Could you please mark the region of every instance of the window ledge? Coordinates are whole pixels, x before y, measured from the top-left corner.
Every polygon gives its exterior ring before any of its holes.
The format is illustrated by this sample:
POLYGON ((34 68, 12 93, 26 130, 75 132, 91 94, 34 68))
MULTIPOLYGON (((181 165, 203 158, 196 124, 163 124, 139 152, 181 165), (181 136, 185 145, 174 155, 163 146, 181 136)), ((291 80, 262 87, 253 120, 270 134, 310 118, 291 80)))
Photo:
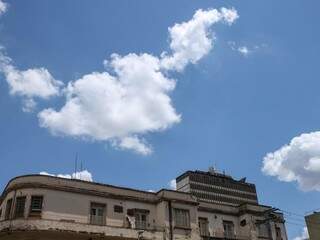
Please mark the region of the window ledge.
POLYGON ((174 225, 174 229, 178 229, 187 230, 191 231, 191 227, 175 226, 174 225))

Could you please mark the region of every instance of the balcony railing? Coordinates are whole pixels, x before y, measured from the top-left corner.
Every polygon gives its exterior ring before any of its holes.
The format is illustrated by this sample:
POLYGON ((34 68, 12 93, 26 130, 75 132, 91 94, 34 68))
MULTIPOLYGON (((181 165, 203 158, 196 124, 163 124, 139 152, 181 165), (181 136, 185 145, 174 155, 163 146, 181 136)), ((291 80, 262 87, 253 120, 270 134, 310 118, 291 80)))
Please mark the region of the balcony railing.
POLYGON ((238 236, 228 237, 218 237, 208 236, 204 236, 203 235, 202 240, 250 240, 250 238, 248 237, 242 236, 236 235, 238 236))
POLYGON ((138 229, 147 229, 147 222, 145 221, 135 221, 135 228, 138 229))

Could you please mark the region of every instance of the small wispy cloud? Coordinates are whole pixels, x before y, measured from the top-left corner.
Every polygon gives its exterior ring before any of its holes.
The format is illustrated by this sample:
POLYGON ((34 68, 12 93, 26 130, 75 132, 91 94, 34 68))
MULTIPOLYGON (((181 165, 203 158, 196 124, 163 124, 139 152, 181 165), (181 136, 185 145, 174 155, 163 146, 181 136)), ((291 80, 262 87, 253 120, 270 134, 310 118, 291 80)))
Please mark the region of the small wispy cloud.
POLYGON ((252 46, 242 45, 237 44, 235 41, 229 41, 228 44, 231 49, 231 50, 235 51, 241 55, 245 57, 247 57, 257 51, 261 49, 262 48, 266 47, 266 44, 256 45, 252 46))
POLYGON ((237 49, 239 53, 243 55, 244 56, 248 56, 248 55, 251 51, 247 48, 249 47, 243 46, 239 47, 237 48, 239 49, 237 49))
POLYGON ((4 14, 7 10, 8 8, 8 4, 4 2, 1 0, 0 1, 0 16, 4 14))
POLYGON ((170 188, 170 189, 175 190, 176 190, 177 186, 176 185, 176 179, 172 179, 168 184, 170 188))

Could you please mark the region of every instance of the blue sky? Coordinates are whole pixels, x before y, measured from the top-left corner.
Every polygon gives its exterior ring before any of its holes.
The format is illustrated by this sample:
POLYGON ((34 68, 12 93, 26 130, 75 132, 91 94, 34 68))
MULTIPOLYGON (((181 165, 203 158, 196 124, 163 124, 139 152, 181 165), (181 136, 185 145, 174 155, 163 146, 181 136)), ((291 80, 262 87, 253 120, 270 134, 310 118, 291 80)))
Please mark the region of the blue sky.
MULTIPOLYGON (((319 3, 315 1, 204 1, 77 1, 59 1, 35 0, 30 1, 7 1, 9 7, 0 17, 0 43, 3 48, 2 55, 11 59, 9 66, 14 66, 16 72, 32 69, 46 68, 55 83, 63 82, 64 86, 57 84, 51 92, 41 97, 17 91, 13 93, 5 70, 0 79, 0 155, 3 166, 0 171, 0 187, 4 187, 8 180, 14 176, 44 171, 54 174, 69 174, 73 172, 76 152, 95 181, 143 189, 157 189, 168 186, 168 182, 187 169, 205 169, 213 165, 237 178, 246 176, 249 181, 256 184, 260 203, 275 206, 286 211, 301 214, 318 208, 320 184, 319 174, 320 140, 318 132, 320 125, 319 65, 318 56, 320 52, 320 31, 316 26, 320 19, 318 12, 319 3), (112 63, 111 54, 118 53, 121 59, 131 53, 148 53, 159 59, 162 52, 174 55, 174 51, 170 46, 171 38, 167 28, 177 23, 188 22, 199 8, 205 10, 223 7, 234 8, 240 17, 229 24, 223 19, 208 28, 208 35, 214 46, 192 64, 192 58, 180 72, 167 66, 162 75, 176 84, 174 89, 161 91, 172 101, 159 112, 162 105, 152 104, 151 114, 161 117, 171 109, 176 110, 170 117, 165 116, 161 126, 133 132, 129 137, 140 149, 151 148, 152 152, 138 153, 124 141, 128 135, 107 139, 103 134, 103 140, 95 134, 75 134, 51 122, 45 127, 39 123, 39 112, 49 108, 58 113, 66 103, 64 87, 71 81, 75 82, 87 74, 106 72, 116 76, 116 68, 102 64, 105 59, 112 63), (28 102, 35 101, 37 105, 23 111, 28 102), (263 158, 270 152, 274 152, 267 160, 263 171, 263 158), (280 150, 286 143, 288 148, 280 150), (51 134, 55 129, 59 134, 51 134)), ((290 240, 300 234, 304 225, 302 217, 292 214, 288 219, 287 228, 290 240)), ((104 123, 108 135, 115 128, 104 123)), ((81 115, 70 115, 73 121, 81 120, 81 115)), ((90 114, 90 121, 98 115, 90 114)), ((131 125, 135 118, 128 120, 131 125)), ((146 99, 139 95, 138 100, 146 99)))

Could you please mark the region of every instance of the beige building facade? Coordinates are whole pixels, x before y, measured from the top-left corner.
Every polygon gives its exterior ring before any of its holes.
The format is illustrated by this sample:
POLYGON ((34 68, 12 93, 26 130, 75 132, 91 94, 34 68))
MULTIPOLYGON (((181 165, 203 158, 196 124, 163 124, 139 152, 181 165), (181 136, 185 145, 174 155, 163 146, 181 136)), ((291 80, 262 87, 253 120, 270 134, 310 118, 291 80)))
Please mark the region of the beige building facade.
POLYGON ((138 239, 167 240, 190 239, 194 240, 225 239, 254 240, 264 239, 277 240, 287 240, 286 231, 282 214, 273 210, 273 208, 255 203, 244 203, 237 205, 232 205, 202 201, 190 193, 163 189, 155 193, 97 183, 39 175, 27 175, 14 178, 7 185, 2 194, 0 201, 0 239, 39 239, 43 240, 72 239, 138 239))

